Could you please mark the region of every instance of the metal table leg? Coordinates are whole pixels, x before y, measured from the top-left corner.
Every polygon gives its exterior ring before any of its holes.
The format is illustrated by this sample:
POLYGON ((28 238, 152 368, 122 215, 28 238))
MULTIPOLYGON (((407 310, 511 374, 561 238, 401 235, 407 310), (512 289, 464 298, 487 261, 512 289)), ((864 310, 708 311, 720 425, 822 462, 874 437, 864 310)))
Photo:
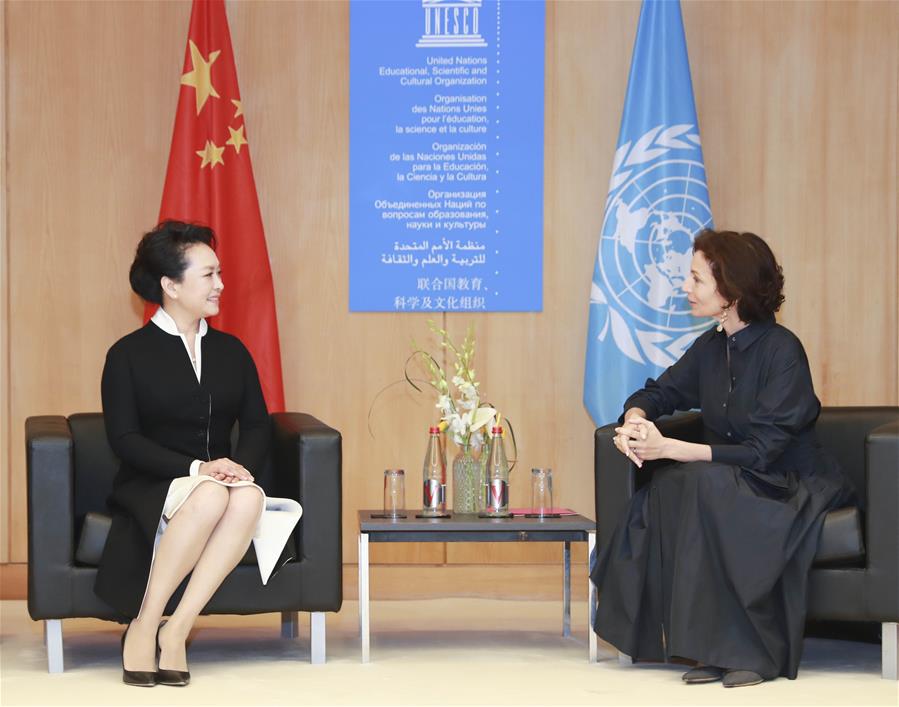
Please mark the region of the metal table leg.
POLYGON ((369 600, 369 539, 367 533, 359 533, 358 585, 358 600, 360 625, 362 660, 363 664, 369 662, 370 654, 369 600))
POLYGON ((570 541, 564 541, 563 560, 563 628, 562 633, 563 637, 570 637, 571 633, 570 619, 571 607, 571 545, 570 541))
POLYGON ((587 554, 588 574, 587 628, 588 642, 588 661, 592 663, 597 662, 597 635, 593 628, 593 613, 597 597, 596 588, 590 577, 590 560, 596 545, 596 536, 595 532, 588 532, 588 550, 587 554))

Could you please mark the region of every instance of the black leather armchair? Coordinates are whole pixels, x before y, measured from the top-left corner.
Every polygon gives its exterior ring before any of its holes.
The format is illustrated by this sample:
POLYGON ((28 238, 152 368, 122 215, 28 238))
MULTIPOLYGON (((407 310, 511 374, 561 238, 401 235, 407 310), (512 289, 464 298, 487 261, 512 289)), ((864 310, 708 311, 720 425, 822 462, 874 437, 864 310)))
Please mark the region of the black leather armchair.
MULTIPOLYGON (((809 582, 808 619, 825 621, 880 622, 882 630, 882 676, 895 681, 899 672, 899 497, 899 407, 832 407, 823 409, 816 426, 821 444, 833 453, 854 483, 865 506, 864 514, 857 508, 836 509, 826 516, 809 582)), ((613 447, 614 424, 597 429, 595 433, 595 501, 598 524, 598 552, 608 544, 611 534, 635 490, 647 482, 653 469, 666 462, 650 462, 639 470, 613 447)), ((659 420, 658 425, 663 435, 700 443, 704 436, 700 413, 685 413, 659 420)))
MULTIPOLYGON (((107 441, 102 413, 72 415, 31 417, 26 420, 28 515, 28 609, 33 620, 44 620, 49 672, 63 671, 62 619, 76 617, 125 620, 92 592, 97 568, 110 523, 106 502, 119 464, 107 441)), ((341 435, 308 414, 279 413, 271 415, 273 441, 270 458, 256 479, 269 495, 297 499, 303 507, 303 515, 281 559, 287 561, 262 585, 252 546, 238 567, 233 569, 204 610, 203 614, 249 614, 281 612, 282 636, 292 638, 297 636, 297 611, 310 612, 311 663, 324 663, 326 642, 325 612, 338 612, 342 603, 341 472, 342 458, 341 435)), ((180 589, 170 603, 169 612, 179 597, 180 589)))

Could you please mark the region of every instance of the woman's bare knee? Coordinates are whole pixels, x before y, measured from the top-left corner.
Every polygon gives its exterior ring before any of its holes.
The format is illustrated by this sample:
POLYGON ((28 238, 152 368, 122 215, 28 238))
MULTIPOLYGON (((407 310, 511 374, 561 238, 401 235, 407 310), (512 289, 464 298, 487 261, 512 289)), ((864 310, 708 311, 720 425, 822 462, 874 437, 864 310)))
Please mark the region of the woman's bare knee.
POLYGON ((186 514, 199 518, 217 520, 224 514, 229 502, 228 488, 215 483, 206 482, 201 484, 191 492, 178 513, 186 512, 186 514))
POLYGON ((263 501, 264 496, 258 488, 252 487, 240 487, 229 489, 228 512, 238 514, 252 520, 258 519, 261 514, 263 501))

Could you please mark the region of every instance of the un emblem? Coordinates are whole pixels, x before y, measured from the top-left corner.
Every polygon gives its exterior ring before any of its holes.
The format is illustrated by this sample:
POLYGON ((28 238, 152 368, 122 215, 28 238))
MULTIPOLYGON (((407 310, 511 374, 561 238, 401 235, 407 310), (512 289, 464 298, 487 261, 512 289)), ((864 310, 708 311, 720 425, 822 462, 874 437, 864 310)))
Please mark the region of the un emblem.
POLYGON ((598 337, 603 341, 610 333, 618 349, 629 358, 639 363, 666 367, 675 362, 709 322, 692 317, 683 284, 690 271, 693 240, 700 231, 712 224, 706 179, 699 138, 694 125, 655 126, 635 141, 624 143, 616 152, 608 197, 605 208, 597 266, 591 293, 591 305, 603 308, 605 316, 598 337))

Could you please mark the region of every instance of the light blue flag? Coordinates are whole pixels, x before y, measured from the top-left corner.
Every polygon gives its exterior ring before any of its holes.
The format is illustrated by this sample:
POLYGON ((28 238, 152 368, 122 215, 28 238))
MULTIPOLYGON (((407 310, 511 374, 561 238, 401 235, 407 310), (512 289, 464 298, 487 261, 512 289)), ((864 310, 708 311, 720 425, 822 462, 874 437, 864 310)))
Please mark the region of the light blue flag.
POLYGON ((596 426, 616 421, 628 396, 677 360, 697 336, 710 325, 709 320, 692 318, 683 285, 690 270, 693 238, 704 228, 713 227, 680 6, 678 0, 644 0, 638 25, 617 148, 614 159, 591 290, 583 401, 596 426))

